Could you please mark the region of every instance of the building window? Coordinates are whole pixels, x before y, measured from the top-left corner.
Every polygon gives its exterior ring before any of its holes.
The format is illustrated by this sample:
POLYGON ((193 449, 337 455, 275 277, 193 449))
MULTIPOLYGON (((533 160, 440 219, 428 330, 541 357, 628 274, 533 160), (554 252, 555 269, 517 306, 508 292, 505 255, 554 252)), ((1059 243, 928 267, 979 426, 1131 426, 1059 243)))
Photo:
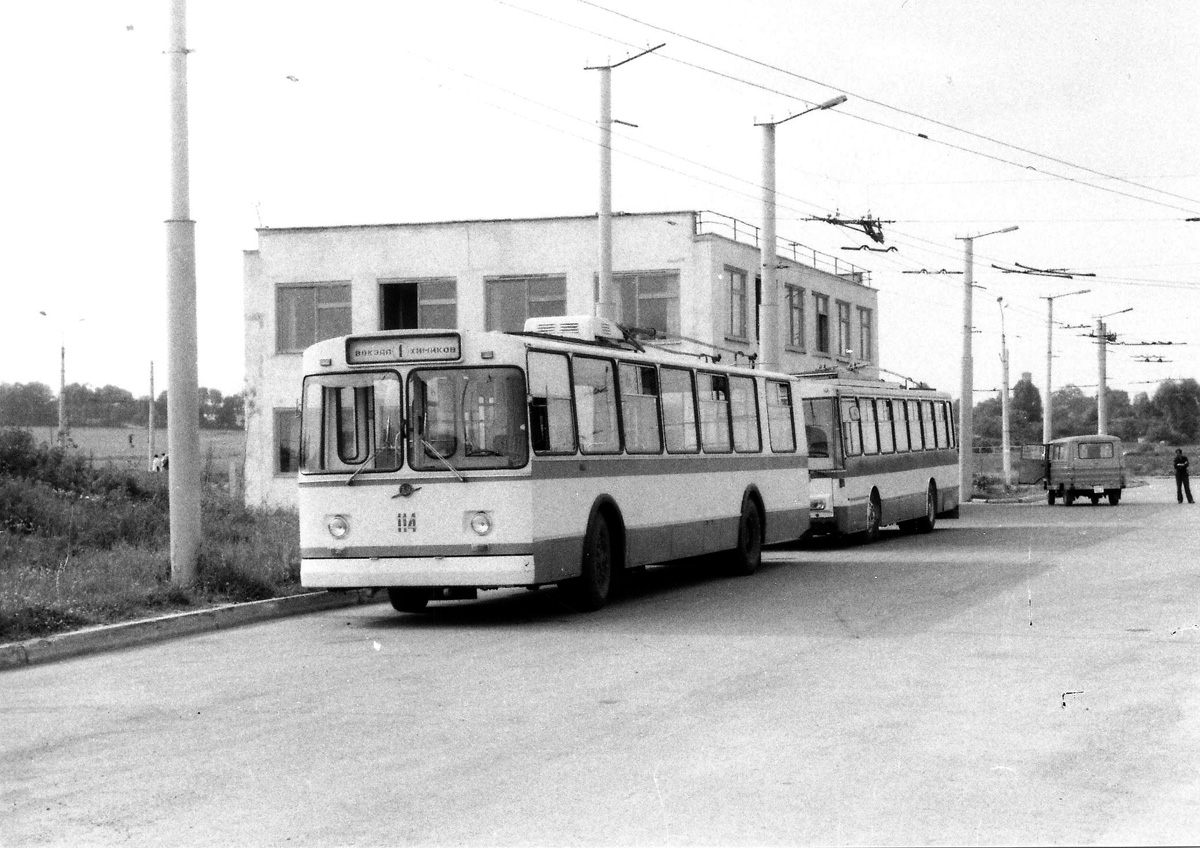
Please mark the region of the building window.
POLYGON ((868 308, 858 307, 860 338, 858 352, 858 358, 868 362, 873 360, 872 328, 872 311, 868 308))
MULTIPOLYGON (((613 274, 614 295, 617 301, 615 311, 618 323, 627 326, 656 330, 660 336, 678 337, 680 329, 679 288, 679 274, 675 271, 613 274)), ((599 280, 597 275, 595 279, 595 300, 599 302, 599 280)))
POLYGON ((727 329, 727 335, 738 339, 747 339, 747 317, 748 307, 747 272, 726 266, 723 276, 727 284, 729 293, 729 323, 727 329))
POLYGON ((486 279, 486 329, 508 332, 518 332, 524 329, 525 321, 529 318, 565 315, 566 309, 566 276, 528 276, 486 279))
POLYGON ((816 337, 815 341, 817 352, 830 354, 829 296, 814 293, 814 304, 816 337))
POLYGON ((804 289, 792 286, 785 286, 786 307, 788 316, 788 324, 787 347, 800 351, 805 349, 804 321, 805 317, 804 302, 804 289))
POLYGON ((850 304, 842 301, 837 301, 837 323, 838 356, 849 356, 853 353, 851 331, 851 315, 850 304))
POLYGON ((299 469, 300 430, 300 417, 297 409, 274 409, 274 474, 279 475, 296 474, 299 469))
POLYGON ((351 333, 351 288, 348 283, 312 285, 279 285, 276 292, 277 353, 299 352, 319 341, 351 333))
POLYGON ((456 284, 455 279, 421 279, 402 281, 390 280, 380 281, 380 330, 415 329, 453 329, 457 327, 456 284))

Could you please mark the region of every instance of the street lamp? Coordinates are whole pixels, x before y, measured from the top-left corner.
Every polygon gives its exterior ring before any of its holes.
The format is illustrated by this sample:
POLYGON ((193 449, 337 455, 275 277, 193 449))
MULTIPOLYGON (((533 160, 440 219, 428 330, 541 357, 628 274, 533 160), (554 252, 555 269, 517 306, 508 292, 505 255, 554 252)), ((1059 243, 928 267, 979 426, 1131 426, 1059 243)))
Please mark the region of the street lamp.
POLYGON ((758 316, 758 366, 767 370, 778 370, 780 365, 778 319, 779 315, 779 301, 775 279, 776 263, 775 132, 777 126, 805 114, 838 106, 848 100, 844 94, 835 97, 778 121, 756 122, 756 126, 762 127, 762 232, 760 244, 761 272, 761 297, 758 316))
POLYGON ((1043 414, 1043 443, 1047 444, 1053 439, 1052 420, 1052 366, 1053 350, 1052 346, 1053 326, 1053 307, 1055 299, 1091 292, 1089 288, 1062 294, 1042 297, 1048 302, 1047 325, 1047 356, 1045 392, 1043 414))
POLYGON ((1132 307, 1099 316, 1096 323, 1096 334, 1098 341, 1098 377, 1097 410, 1098 417, 1097 428, 1098 435, 1106 435, 1108 430, 1107 422, 1106 371, 1107 329, 1104 319, 1115 315, 1122 314, 1132 311, 1132 307))
POLYGON ((973 483, 973 370, 972 347, 973 243, 975 239, 991 235, 1011 232, 1018 229, 1017 224, 1001 229, 971 236, 955 237, 964 242, 963 350, 962 361, 960 412, 959 419, 959 495, 960 501, 970 501, 973 483))

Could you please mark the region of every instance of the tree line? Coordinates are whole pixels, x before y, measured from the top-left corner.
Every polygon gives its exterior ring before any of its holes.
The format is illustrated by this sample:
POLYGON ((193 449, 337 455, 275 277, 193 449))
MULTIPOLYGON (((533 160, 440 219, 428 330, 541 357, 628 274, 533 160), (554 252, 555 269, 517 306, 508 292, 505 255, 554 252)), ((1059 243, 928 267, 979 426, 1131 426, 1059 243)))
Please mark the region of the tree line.
MULTIPOLYGON (((75 383, 65 386, 65 410, 70 426, 124 427, 145 425, 148 420, 150 396, 136 397, 127 390, 111 385, 95 388, 75 383)), ((32 427, 55 426, 58 422, 58 398, 46 384, 36 383, 0 383, 0 426, 32 427)), ((218 390, 199 387, 199 424, 203 429, 241 430, 244 425, 244 407, 242 394, 224 395, 218 390)), ((167 421, 167 392, 163 391, 154 401, 155 424, 164 427, 167 421)))
MULTIPOLYGON (((1129 442, 1143 440, 1176 444, 1195 444, 1200 442, 1200 386, 1194 378, 1162 381, 1152 396, 1146 392, 1139 392, 1131 399, 1128 391, 1111 389, 1107 391, 1107 432, 1129 442)), ((1086 395, 1079 387, 1068 385, 1053 393, 1052 437, 1097 433, 1098 412, 1096 395, 1086 395)), ((1043 432, 1043 404, 1040 392, 1027 374, 1011 388, 1009 407, 1011 445, 1041 443, 1043 432)), ((1002 403, 999 393, 994 397, 977 403, 974 410, 975 446, 994 446, 1002 443, 1002 403)))

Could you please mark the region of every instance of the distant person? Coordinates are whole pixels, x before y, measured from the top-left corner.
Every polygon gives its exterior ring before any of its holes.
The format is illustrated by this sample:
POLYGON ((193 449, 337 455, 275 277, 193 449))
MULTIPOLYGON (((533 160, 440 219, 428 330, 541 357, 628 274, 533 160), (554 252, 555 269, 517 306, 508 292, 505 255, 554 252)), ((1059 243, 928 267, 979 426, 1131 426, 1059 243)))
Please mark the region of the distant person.
POLYGON ((134 437, 131 432, 128 436, 128 444, 130 449, 134 448, 134 437))
POLYGON ((1194 503, 1190 487, 1188 468, 1189 462, 1188 458, 1182 453, 1182 449, 1177 449, 1173 463, 1174 468, 1178 502, 1182 505, 1185 493, 1189 504, 1194 503))
POLYGON ((161 459, 161 471, 168 471, 169 458, 167 453, 163 452, 161 459))

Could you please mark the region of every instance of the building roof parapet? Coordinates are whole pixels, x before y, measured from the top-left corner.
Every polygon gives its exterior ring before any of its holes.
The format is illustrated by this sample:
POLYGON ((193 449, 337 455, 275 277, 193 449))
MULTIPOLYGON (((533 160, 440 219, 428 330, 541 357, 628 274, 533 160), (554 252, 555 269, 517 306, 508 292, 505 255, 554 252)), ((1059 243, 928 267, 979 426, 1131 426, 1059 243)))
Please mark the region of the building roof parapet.
MULTIPOLYGON (((870 287, 870 272, 831 254, 827 254, 792 240, 777 236, 776 254, 848 281, 870 287)), ((736 218, 708 210, 695 212, 695 227, 697 235, 710 234, 728 237, 738 242, 760 247, 760 228, 736 218)))

